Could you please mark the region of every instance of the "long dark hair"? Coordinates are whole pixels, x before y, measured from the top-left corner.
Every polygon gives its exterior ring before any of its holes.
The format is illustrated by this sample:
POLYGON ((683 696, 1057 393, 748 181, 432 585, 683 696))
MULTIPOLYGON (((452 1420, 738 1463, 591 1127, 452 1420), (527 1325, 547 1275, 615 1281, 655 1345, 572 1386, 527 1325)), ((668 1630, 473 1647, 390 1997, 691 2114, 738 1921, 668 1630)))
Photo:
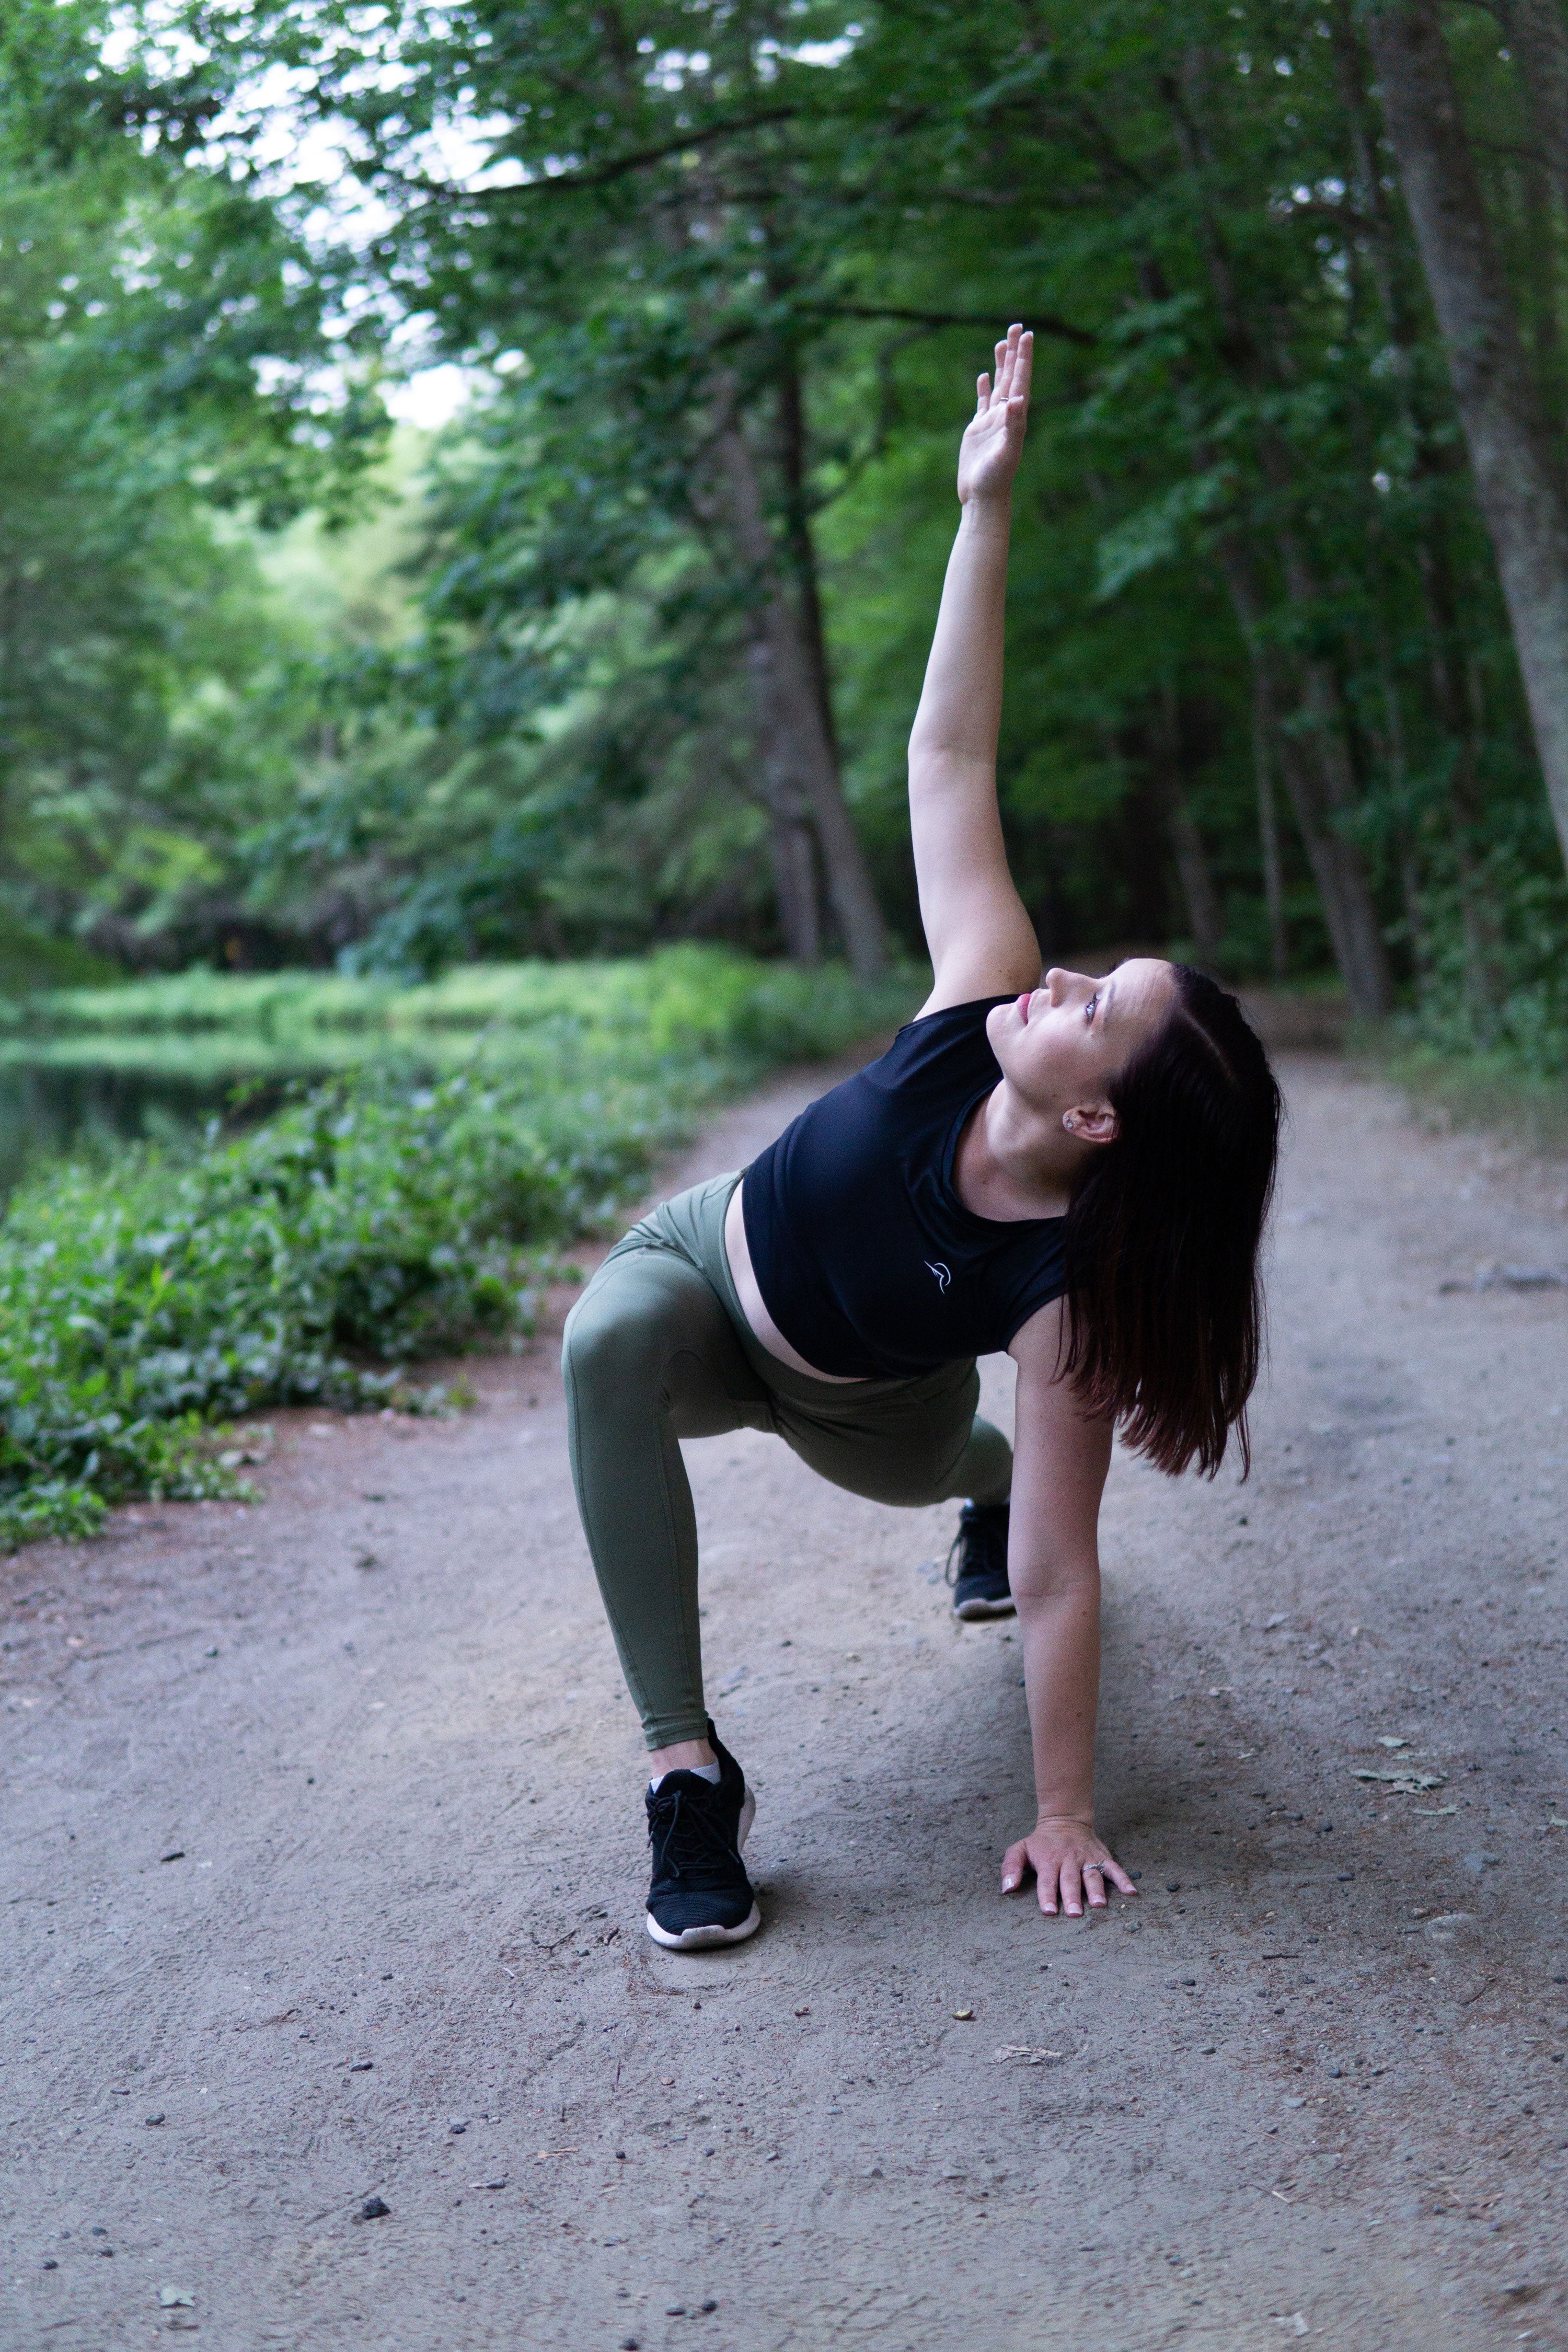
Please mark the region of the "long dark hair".
POLYGON ((1116 1418, 1126 1442, 1167 1474, 1179 1474, 1194 1463, 1213 1477, 1236 1431, 1245 1476, 1251 1466, 1247 1407, 1260 1366, 1263 1318, 1258 1254, 1274 1184, 1282 1104, 1264 1048, 1234 996, 1192 967, 1174 965, 1175 1003, 1156 1034, 1137 1050, 1105 1091, 1120 1119, 1117 1139, 1090 1153, 1074 1186, 1066 1224, 1068 1316, 1063 1365, 1088 1407, 1116 1418))

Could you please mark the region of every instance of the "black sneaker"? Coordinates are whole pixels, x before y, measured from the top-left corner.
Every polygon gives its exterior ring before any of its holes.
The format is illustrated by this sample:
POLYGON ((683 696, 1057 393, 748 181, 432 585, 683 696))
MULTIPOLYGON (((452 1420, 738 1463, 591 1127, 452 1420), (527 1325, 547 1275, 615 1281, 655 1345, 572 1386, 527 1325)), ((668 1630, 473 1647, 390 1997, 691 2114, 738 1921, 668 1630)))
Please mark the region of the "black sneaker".
POLYGON ((685 1950, 748 1939, 762 1926, 762 1916, 740 1854, 754 1818, 754 1801, 737 1762, 721 1745, 710 1720, 707 1735, 721 1770, 716 1787, 690 1769, 671 1770, 646 1798, 653 1866, 647 1917, 647 1933, 663 1948, 685 1950))
POLYGON ((958 1530, 948 1557, 946 1574, 953 1591, 952 1611, 959 1619, 976 1620, 1014 1613, 1016 1605, 1009 1586, 1007 1569, 1009 1505, 983 1506, 967 1501, 963 1507, 958 1530))

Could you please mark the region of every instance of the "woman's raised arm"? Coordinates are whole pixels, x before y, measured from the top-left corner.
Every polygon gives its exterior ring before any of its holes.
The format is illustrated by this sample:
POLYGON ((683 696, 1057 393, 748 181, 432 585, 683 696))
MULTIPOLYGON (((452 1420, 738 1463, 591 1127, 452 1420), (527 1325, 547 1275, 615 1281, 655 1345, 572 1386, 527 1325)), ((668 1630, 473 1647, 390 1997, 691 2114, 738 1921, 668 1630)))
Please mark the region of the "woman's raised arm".
POLYGON ((1008 871, 996 799, 995 763, 1003 686, 1005 601, 1012 485, 1025 440, 1032 360, 1032 335, 1015 325, 996 349, 994 375, 978 378, 976 411, 961 446, 957 487, 963 513, 946 576, 925 682, 910 743, 910 824, 921 910, 936 982, 923 1011, 1039 983, 1038 943, 1008 871))

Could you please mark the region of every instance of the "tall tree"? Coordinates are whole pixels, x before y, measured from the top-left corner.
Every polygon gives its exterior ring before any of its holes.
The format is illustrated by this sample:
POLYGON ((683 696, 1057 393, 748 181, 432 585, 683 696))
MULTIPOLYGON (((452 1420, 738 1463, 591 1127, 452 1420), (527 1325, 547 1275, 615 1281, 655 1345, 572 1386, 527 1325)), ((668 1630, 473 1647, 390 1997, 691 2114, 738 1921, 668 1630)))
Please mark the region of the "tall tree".
POLYGON ((394 299, 426 317, 445 348, 468 359, 523 349, 530 363, 515 396, 532 409, 575 403, 589 447, 621 443, 614 470, 629 489, 628 514, 572 565, 579 587, 616 590, 663 535, 693 532, 707 545, 742 628, 712 641, 713 663, 739 663, 758 694, 756 796, 770 811, 785 930, 798 952, 810 952, 816 916, 804 898, 815 862, 851 964, 868 977, 886 964, 886 928, 843 790, 814 548, 814 436, 799 352, 825 331, 843 226, 822 163, 827 131, 815 89, 829 71, 811 45, 842 37, 844 10, 817 4, 794 10, 765 0, 695 12, 666 0, 582 6, 471 0, 455 11, 410 1, 373 25, 350 0, 201 20, 214 53, 289 60, 304 98, 329 119, 352 122, 362 153, 357 172, 386 209, 386 223, 361 263, 394 299), (456 168, 443 164, 447 132, 458 121, 478 151, 456 168))
MULTIPOLYGON (((225 877, 323 951, 429 965, 459 955, 625 946, 693 929, 814 952, 851 940, 867 900, 850 860, 828 869, 836 826, 911 945, 917 938, 900 811, 902 753, 951 510, 951 429, 996 322, 1021 314, 1041 330, 1036 425, 1019 499, 1000 783, 1016 869, 1055 956, 1174 921, 1231 971, 1337 962, 1359 1006, 1415 998, 1432 1034, 1542 1039, 1559 1014, 1568 908, 1494 563, 1405 206, 1392 201, 1359 26, 1366 0, 1115 0, 1088 16, 1064 0, 905 0, 884 11, 759 0, 400 0, 385 14, 336 0, 192 1, 180 52, 153 48, 134 105, 138 154, 175 156, 187 188, 274 215, 300 299, 398 352, 459 360, 477 394, 442 448, 411 562, 423 625, 273 733, 295 805, 260 800, 245 866, 210 829, 225 877), (278 183, 279 121, 244 121, 283 86, 351 167, 328 189, 278 183)), ((1563 208, 1526 57, 1547 0, 1500 0, 1453 17, 1482 190, 1525 342, 1561 404, 1563 208)), ((276 350, 238 287, 176 351, 155 324, 197 317, 182 245, 118 351, 146 416, 248 320, 256 359, 276 350)), ((331 383, 373 390, 369 352, 352 339, 331 376, 289 362, 277 454, 309 450, 331 383)), ((240 457, 216 434, 203 467, 240 457)))
POLYGON ((133 957, 186 947, 211 951, 219 919, 234 924, 237 897, 226 862, 288 764, 258 727, 263 679, 291 656, 234 509, 278 516, 332 494, 384 429, 379 406, 353 392, 307 438, 292 400, 264 395, 258 366, 296 382, 320 365, 328 289, 260 195, 186 163, 203 117, 195 95, 101 64, 102 10, 68 0, 10 9, 0 22, 0 904, 12 923, 87 934, 133 957), (184 927, 200 900, 214 921, 184 927))
POLYGON ((1564 858, 1568 861, 1568 505, 1521 337, 1516 309, 1468 142, 1436 0, 1398 0, 1371 8, 1366 21, 1391 139, 1447 352, 1479 502, 1494 547, 1546 787, 1564 858))

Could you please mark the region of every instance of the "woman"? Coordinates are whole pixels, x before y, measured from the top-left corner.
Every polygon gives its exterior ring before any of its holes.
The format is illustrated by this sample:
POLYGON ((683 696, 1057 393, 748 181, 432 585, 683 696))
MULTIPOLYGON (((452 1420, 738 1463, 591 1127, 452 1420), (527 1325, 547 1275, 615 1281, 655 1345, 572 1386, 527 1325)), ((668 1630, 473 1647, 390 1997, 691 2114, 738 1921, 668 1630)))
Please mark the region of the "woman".
POLYGON ((746 1171, 694 1188, 646 1218, 611 1252, 568 1320, 564 1359, 577 1499, 611 1623, 650 1748, 648 1933, 676 1949, 742 1941, 762 1924, 741 1854, 754 1807, 739 1767, 720 1742, 702 1699, 694 1512, 677 1441, 750 1427, 775 1432, 818 1473, 854 1494, 914 1507, 963 1496, 956 1605, 963 1612, 1017 1608, 1039 1804, 1036 1826, 1004 1856, 1005 1893, 1035 1873, 1042 1911, 1103 1906, 1107 1882, 1136 1891, 1095 1830, 1092 1766, 1099 1669, 1098 1516, 1114 1428, 1166 1472, 1217 1469, 1233 1429, 1247 1457, 1245 1410, 1259 1360, 1258 1253, 1274 1170, 1280 1102, 1262 1049, 1232 998, 1197 972, 1151 959, 1124 961, 1107 981, 1041 967, 1037 944, 1007 869, 995 793, 1010 494, 1026 433, 1032 338, 1011 327, 963 439, 957 485, 962 511, 910 753, 910 820, 921 908, 936 984, 882 1059, 816 1102, 746 1171), (976 1355, 1005 1348, 1017 1364, 1016 1450, 977 1414, 976 1355))

